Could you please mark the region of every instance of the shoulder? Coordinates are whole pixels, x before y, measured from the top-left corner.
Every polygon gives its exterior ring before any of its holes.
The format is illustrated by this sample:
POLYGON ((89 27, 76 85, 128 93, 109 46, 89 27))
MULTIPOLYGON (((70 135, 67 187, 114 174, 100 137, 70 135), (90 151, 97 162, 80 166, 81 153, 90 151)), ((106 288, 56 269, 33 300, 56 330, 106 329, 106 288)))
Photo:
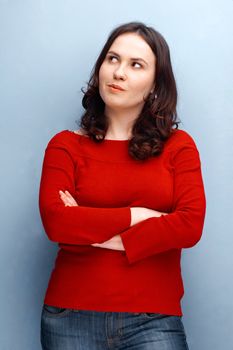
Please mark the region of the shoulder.
POLYGON ((194 139, 187 131, 178 129, 173 129, 172 133, 168 140, 166 142, 166 148, 175 150, 180 149, 184 147, 189 147, 197 149, 196 143, 194 140, 194 139))
POLYGON ((82 129, 79 129, 71 131, 76 134, 86 136, 85 131, 82 129))
POLYGON ((199 151, 193 138, 187 131, 175 129, 174 130, 171 135, 167 141, 165 147, 165 154, 169 154, 170 163, 172 167, 183 167, 188 166, 193 169, 198 169, 201 164, 199 151))
POLYGON ((48 142, 47 147, 52 147, 61 146, 66 147, 70 144, 73 137, 73 132, 69 130, 63 130, 61 131, 60 131, 51 137, 49 141, 48 142))
MULTIPOLYGON (((53 135, 48 142, 46 149, 56 148, 64 151, 70 154, 72 157, 75 156, 85 153, 86 149, 85 148, 85 144, 84 139, 90 138, 83 133, 82 133, 80 129, 78 130, 71 130, 65 129, 67 130, 62 130, 53 135)), ((88 144, 86 148, 88 149, 88 144)))

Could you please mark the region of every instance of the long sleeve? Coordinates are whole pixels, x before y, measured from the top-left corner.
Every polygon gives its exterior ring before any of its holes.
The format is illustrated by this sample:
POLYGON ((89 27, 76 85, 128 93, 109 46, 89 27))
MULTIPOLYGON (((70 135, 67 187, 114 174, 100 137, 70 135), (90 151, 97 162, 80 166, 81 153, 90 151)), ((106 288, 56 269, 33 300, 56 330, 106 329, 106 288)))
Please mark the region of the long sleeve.
POLYGON ((46 149, 43 163, 39 194, 39 206, 42 222, 45 230, 50 240, 61 243, 79 245, 89 245, 93 243, 101 243, 107 240, 126 229, 130 226, 131 214, 130 207, 109 208, 89 207, 80 205, 75 207, 65 207, 59 195, 59 190, 63 191, 68 190, 75 198, 75 181, 74 174, 76 165, 72 156, 68 148, 61 142, 56 141, 56 136, 49 143, 46 149))
POLYGON ((172 152, 171 161, 171 166, 174 180, 173 184, 174 188, 173 193, 173 207, 171 212, 167 215, 156 218, 150 218, 139 223, 133 226, 121 233, 121 237, 125 250, 126 255, 130 264, 153 255, 172 249, 178 249, 192 247, 200 240, 203 228, 206 207, 206 203, 200 163, 199 153, 193 140, 189 140, 172 152))

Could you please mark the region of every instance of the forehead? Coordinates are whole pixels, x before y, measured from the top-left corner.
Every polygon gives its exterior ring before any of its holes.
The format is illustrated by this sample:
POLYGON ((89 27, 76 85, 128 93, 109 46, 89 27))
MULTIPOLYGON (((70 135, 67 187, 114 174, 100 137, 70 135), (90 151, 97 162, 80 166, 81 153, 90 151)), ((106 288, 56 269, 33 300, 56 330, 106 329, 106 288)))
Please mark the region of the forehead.
POLYGON ((109 51, 114 51, 121 56, 129 57, 134 57, 141 58, 145 60, 150 63, 154 63, 155 61, 155 56, 151 48, 143 38, 139 35, 135 33, 126 33, 117 37, 114 41, 109 49, 109 51))

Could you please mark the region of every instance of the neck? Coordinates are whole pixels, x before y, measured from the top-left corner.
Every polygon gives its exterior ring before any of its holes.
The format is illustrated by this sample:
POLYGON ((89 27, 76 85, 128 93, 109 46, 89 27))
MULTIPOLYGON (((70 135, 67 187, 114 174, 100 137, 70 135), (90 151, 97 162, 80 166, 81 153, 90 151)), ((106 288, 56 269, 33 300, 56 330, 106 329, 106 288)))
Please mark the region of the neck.
POLYGON ((109 110, 106 106, 105 110, 105 114, 108 120, 108 129, 106 133, 105 139, 115 139, 117 140, 128 139, 131 137, 131 133, 133 125, 138 116, 139 115, 134 112, 126 110, 109 110))

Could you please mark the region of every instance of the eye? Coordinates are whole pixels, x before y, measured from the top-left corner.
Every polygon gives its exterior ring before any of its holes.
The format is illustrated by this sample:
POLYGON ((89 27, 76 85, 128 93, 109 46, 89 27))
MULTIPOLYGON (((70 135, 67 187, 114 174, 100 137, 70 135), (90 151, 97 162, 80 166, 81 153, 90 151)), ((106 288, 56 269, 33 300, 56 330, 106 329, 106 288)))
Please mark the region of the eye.
POLYGON ((109 55, 108 58, 109 61, 111 62, 115 62, 119 59, 117 57, 113 55, 109 55))
POLYGON ((134 62, 132 63, 133 67, 138 68, 142 68, 143 67, 140 63, 136 62, 134 62))

